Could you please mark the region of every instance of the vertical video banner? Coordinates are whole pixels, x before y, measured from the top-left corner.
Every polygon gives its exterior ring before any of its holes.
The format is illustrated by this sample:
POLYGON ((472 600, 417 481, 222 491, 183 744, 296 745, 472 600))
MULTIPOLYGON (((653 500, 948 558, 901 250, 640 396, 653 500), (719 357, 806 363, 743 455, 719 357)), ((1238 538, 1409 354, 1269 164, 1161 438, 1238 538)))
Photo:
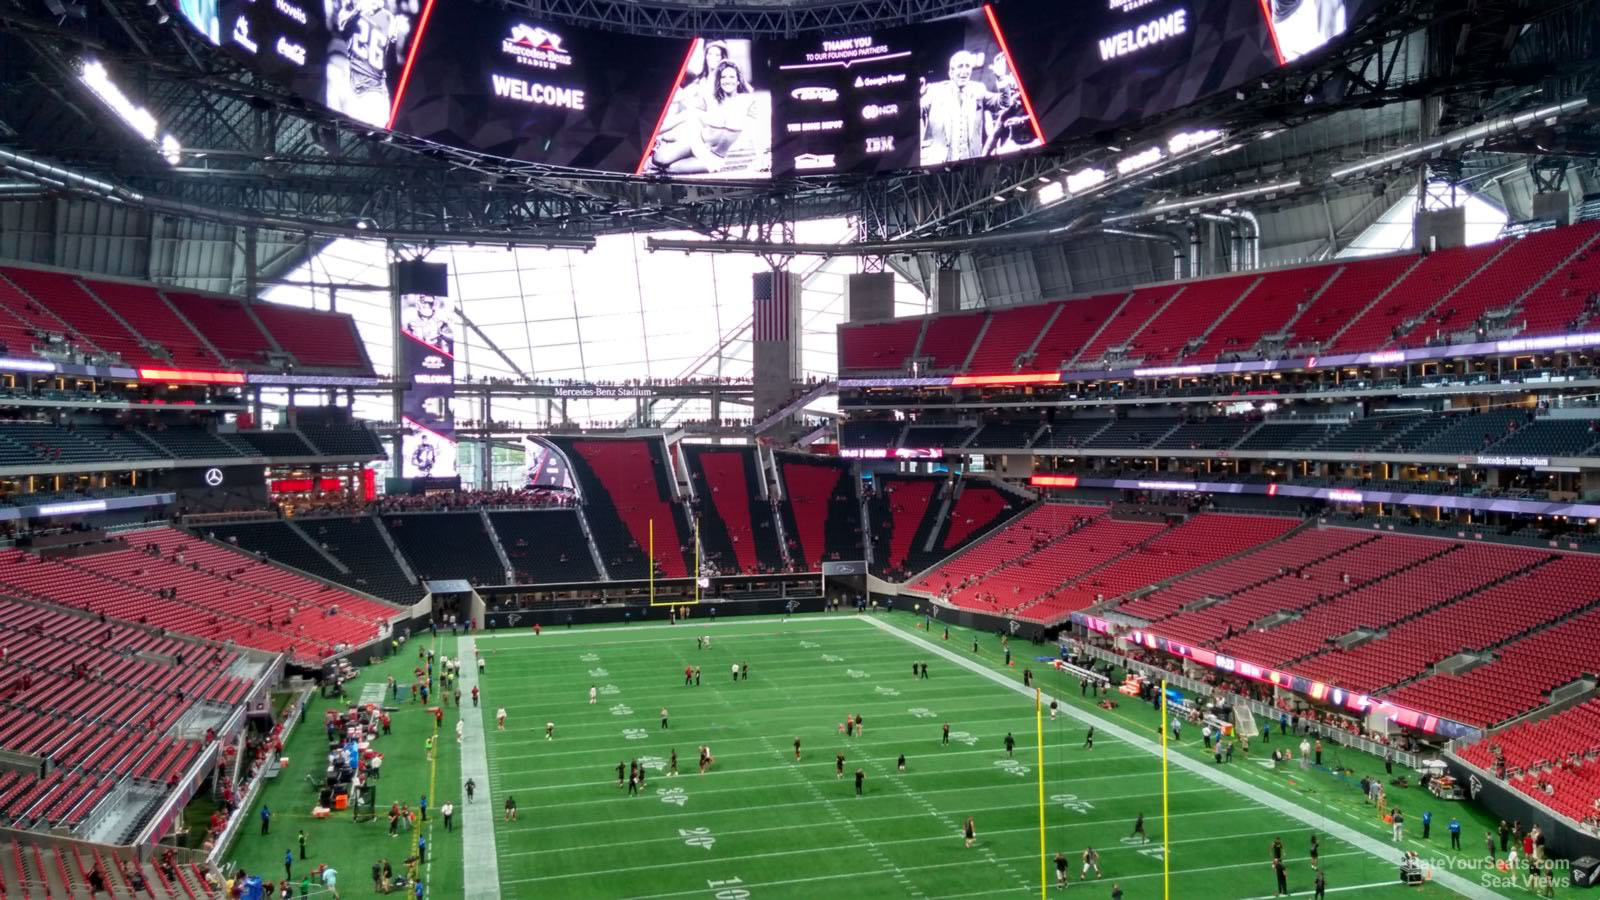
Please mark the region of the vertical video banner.
POLYGON ((457 442, 453 419, 454 319, 448 297, 446 265, 412 261, 396 264, 395 282, 398 290, 400 309, 400 375, 410 382, 402 397, 402 457, 399 474, 405 478, 449 479, 458 477, 457 442))

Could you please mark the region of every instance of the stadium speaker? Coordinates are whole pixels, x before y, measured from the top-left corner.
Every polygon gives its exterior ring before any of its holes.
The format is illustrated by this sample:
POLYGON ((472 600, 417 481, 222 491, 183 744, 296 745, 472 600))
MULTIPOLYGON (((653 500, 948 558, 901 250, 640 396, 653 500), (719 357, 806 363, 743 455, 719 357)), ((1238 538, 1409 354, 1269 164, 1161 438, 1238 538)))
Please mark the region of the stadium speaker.
POLYGON ((1593 856, 1584 856, 1572 861, 1571 866, 1571 880, 1574 886, 1593 887, 1600 885, 1600 859, 1593 856))

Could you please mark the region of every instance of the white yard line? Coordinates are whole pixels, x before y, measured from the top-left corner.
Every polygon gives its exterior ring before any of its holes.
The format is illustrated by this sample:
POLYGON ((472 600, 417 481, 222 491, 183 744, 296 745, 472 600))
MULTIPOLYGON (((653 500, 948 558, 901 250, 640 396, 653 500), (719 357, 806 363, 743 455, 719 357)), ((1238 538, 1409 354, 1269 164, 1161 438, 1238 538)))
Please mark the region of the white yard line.
MULTIPOLYGON (((500 888, 492 791, 487 756, 484 719, 490 698, 481 697, 479 706, 459 711, 464 725, 464 740, 461 750, 461 784, 445 793, 453 797, 459 788, 463 802, 456 804, 461 816, 463 875, 463 897, 488 898, 500 896, 500 888), (467 778, 475 782, 474 801, 465 803, 464 785, 467 778)), ((462 695, 470 696, 478 682, 474 637, 461 637, 457 645, 457 655, 462 664, 458 670, 462 695)))

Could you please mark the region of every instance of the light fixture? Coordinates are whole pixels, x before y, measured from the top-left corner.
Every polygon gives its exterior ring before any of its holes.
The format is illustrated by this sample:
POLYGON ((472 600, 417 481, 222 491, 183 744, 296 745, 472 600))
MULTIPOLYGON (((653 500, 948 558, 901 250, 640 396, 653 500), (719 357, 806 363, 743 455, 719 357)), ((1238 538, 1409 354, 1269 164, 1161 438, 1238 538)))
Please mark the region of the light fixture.
POLYGON ((171 133, 162 134, 156 119, 148 110, 132 101, 111 79, 108 71, 103 64, 95 60, 83 60, 80 69, 80 79, 91 92, 132 130, 155 147, 165 160, 172 165, 177 165, 181 158, 182 146, 171 133))
POLYGON ((1048 181, 1036 190, 1036 199, 1040 205, 1051 205, 1065 198, 1065 187, 1058 181, 1048 181))

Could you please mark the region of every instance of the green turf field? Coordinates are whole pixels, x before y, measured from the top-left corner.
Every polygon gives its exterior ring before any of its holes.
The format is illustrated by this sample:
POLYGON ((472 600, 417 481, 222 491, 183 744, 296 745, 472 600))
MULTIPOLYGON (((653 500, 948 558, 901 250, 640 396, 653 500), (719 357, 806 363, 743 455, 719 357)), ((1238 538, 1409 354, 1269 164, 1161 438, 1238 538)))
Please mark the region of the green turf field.
MULTIPOLYGON (((1078 713, 1100 717, 1093 751, 1082 749, 1086 724, 1067 714, 1043 727, 1047 850, 1069 854, 1072 896, 1109 897, 1115 882, 1129 899, 1162 897, 1161 765, 1141 741, 1155 736, 1156 713, 1135 701, 1109 713, 1079 700, 1077 687, 1032 658, 1052 650, 1016 643, 1014 669, 1000 666, 999 639, 987 634, 974 657, 971 632, 921 634, 914 616, 899 613, 874 620, 844 614, 680 624, 482 634, 474 642, 488 662, 483 679, 483 737, 463 750, 486 755, 490 808, 493 835, 476 828, 463 848, 463 813, 449 836, 433 817, 428 885, 432 896, 577 897, 945 897, 1038 895, 1040 878, 1038 755, 1031 698, 939 654, 942 649, 1017 684, 1027 664, 1078 713), (616 765, 638 759, 650 774, 638 797, 617 786, 616 765), (1103 877, 1079 882, 1080 853, 1091 844, 1100 851, 1103 877), (838 727, 851 712, 872 720, 860 737, 847 738, 838 727), (965 817, 974 817, 979 840, 966 849, 959 832, 965 817), (695 754, 709 744, 716 764, 700 776, 695 754), (1143 813, 1150 842, 1131 840, 1133 821, 1143 813), (686 664, 703 668, 701 686, 683 685, 686 664), (501 820, 506 795, 518 801, 519 821, 501 820), (748 661, 750 680, 731 681, 729 666, 748 661), (913 679, 912 661, 927 660, 931 678, 913 679), (509 728, 497 733, 492 715, 503 704, 509 728), (680 776, 665 774, 666 759, 676 748, 680 776), (865 771, 864 796, 855 796, 853 774, 865 771), (846 778, 836 778, 834 754, 843 752, 846 778), (1018 740, 1012 759, 1003 750, 1007 731, 1018 740), (696 635, 711 635, 711 649, 696 650, 696 635), (939 742, 944 722, 951 725, 951 744, 939 742), (544 739, 545 721, 555 722, 555 740, 544 739), (662 706, 669 709, 670 729, 659 727, 662 706), (600 688, 599 703, 588 704, 590 685, 600 688), (1110 733, 1121 727, 1135 744, 1110 733)), ((1432 862, 1436 883, 1410 890, 1399 887, 1395 867, 1372 852, 1390 844, 1389 834, 1353 784, 1364 772, 1381 773, 1381 762, 1346 751, 1341 761, 1358 769, 1349 779, 1294 767, 1273 771, 1243 758, 1221 768, 1237 787, 1218 786, 1202 774, 1216 769, 1192 729, 1172 752, 1202 773, 1174 764, 1168 769, 1172 897, 1249 898, 1273 896, 1270 842, 1282 836, 1292 893, 1309 896, 1313 873, 1306 851, 1316 831, 1330 895, 1455 896, 1441 883, 1445 869, 1480 886, 1484 818, 1462 805, 1435 802, 1420 790, 1391 791, 1391 803, 1406 808, 1412 822, 1405 846, 1432 862), (1465 854, 1450 853, 1445 822, 1461 815, 1465 854), (1434 812, 1432 840, 1419 841, 1421 812, 1434 812), (1299 819, 1279 808, 1286 801, 1305 811, 1299 819)), ((451 708, 436 763, 421 752, 433 719, 404 701, 385 764, 380 805, 429 790, 431 808, 449 796, 461 809, 460 763, 451 708)), ((313 858, 339 867, 343 894, 370 893, 370 862, 381 855, 398 864, 415 837, 389 839, 383 818, 374 823, 310 822, 313 858)), ((249 828, 231 858, 246 867, 281 875, 282 855, 310 799, 297 765, 266 794, 277 813, 271 839, 249 828)), ((321 749, 320 706, 313 700, 311 724, 290 745, 303 758, 321 749)), ((392 665, 408 678, 415 652, 392 665)), ((380 683, 389 670, 380 665, 363 674, 380 683)))

